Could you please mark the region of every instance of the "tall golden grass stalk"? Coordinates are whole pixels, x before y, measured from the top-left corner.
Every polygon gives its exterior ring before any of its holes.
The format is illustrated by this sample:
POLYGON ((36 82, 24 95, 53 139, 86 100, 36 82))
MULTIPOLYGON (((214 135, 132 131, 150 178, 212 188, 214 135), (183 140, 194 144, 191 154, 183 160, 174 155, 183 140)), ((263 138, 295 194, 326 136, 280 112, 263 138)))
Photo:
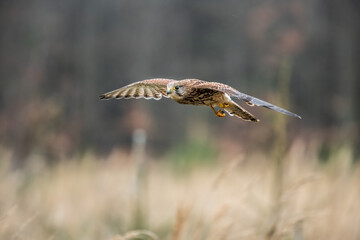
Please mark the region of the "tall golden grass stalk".
MULTIPOLYGON (((277 229, 282 213, 282 206, 281 202, 283 191, 283 185, 285 157, 287 145, 287 118, 279 115, 275 115, 274 126, 274 133, 273 160, 274 170, 273 193, 273 208, 270 216, 268 228, 266 235, 267 239, 273 239, 278 231, 277 229)), ((280 68, 279 77, 279 96, 280 94, 279 102, 285 103, 289 102, 289 86, 291 78, 291 60, 287 57, 283 57, 280 68)))
POLYGON ((182 238, 182 234, 184 230, 185 225, 190 213, 190 208, 183 205, 180 205, 177 210, 174 224, 172 233, 171 240, 181 240, 182 238))

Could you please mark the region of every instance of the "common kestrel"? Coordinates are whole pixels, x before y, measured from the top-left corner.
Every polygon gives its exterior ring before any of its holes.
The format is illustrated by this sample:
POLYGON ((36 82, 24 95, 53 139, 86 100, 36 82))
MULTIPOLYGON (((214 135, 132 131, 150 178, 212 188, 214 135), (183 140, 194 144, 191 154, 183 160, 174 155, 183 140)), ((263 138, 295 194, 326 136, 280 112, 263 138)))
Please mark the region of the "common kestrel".
POLYGON ((100 99, 109 99, 113 98, 120 99, 137 98, 154 99, 158 100, 162 98, 162 96, 172 99, 181 104, 202 105, 209 106, 214 112, 216 116, 221 118, 225 116, 224 109, 230 116, 234 115, 244 120, 249 121, 258 122, 259 120, 232 100, 231 98, 237 98, 244 101, 251 106, 260 106, 271 109, 290 116, 300 118, 301 120, 301 117, 284 109, 254 97, 244 94, 229 86, 218 82, 211 82, 195 79, 174 80, 170 79, 157 78, 155 79, 149 79, 133 83, 118 89, 104 94, 100 96, 100 99), (219 110, 215 110, 215 107, 219 107, 219 110))

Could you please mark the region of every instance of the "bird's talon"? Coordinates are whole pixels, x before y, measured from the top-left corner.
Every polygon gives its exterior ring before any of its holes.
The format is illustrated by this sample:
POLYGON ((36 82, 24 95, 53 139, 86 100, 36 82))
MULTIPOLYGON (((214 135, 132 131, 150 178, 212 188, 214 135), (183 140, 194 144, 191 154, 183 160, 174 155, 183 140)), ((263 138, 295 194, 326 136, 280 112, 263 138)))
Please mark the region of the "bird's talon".
POLYGON ((214 106, 210 106, 210 107, 214 112, 216 116, 220 118, 225 117, 225 112, 221 109, 217 111, 212 107, 214 106))
POLYGON ((219 105, 222 109, 223 108, 229 107, 229 104, 224 104, 220 102, 219 101, 219 105))
POLYGON ((224 111, 220 110, 217 112, 216 111, 216 116, 220 118, 225 117, 225 115, 224 111))

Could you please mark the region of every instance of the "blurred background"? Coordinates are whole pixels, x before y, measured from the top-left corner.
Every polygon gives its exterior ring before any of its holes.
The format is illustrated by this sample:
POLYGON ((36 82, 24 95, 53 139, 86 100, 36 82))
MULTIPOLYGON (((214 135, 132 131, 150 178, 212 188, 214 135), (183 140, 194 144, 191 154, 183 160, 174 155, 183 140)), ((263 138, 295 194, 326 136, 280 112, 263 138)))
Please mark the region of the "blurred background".
POLYGON ((358 1, 308 0, 179 1, 67 0, 56 2, 41 0, 0 1, 0 154, 1 164, 0 237, 6 239, 130 239, 142 234, 144 238, 179 239, 360 239, 360 206, 356 202, 360 197, 360 170, 359 166, 360 144, 360 67, 360 5, 358 1), (258 123, 245 122, 234 117, 216 118, 210 108, 180 105, 171 100, 140 100, 100 101, 98 95, 136 81, 157 77, 179 79, 194 78, 225 83, 241 91, 287 109, 303 117, 302 121, 259 107, 244 106, 262 121, 258 123), (149 229, 150 233, 128 233, 135 229, 149 229))

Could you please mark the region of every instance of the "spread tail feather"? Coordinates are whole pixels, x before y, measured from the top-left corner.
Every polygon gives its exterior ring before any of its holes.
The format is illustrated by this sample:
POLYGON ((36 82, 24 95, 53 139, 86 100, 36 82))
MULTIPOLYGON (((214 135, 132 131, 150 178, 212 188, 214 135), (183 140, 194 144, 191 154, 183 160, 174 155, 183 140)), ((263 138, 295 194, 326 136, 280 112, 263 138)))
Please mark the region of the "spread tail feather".
POLYGON ((223 109, 230 115, 233 116, 233 115, 244 120, 249 121, 258 122, 259 120, 254 116, 250 113, 235 103, 235 102, 232 101, 227 103, 229 106, 223 109))

